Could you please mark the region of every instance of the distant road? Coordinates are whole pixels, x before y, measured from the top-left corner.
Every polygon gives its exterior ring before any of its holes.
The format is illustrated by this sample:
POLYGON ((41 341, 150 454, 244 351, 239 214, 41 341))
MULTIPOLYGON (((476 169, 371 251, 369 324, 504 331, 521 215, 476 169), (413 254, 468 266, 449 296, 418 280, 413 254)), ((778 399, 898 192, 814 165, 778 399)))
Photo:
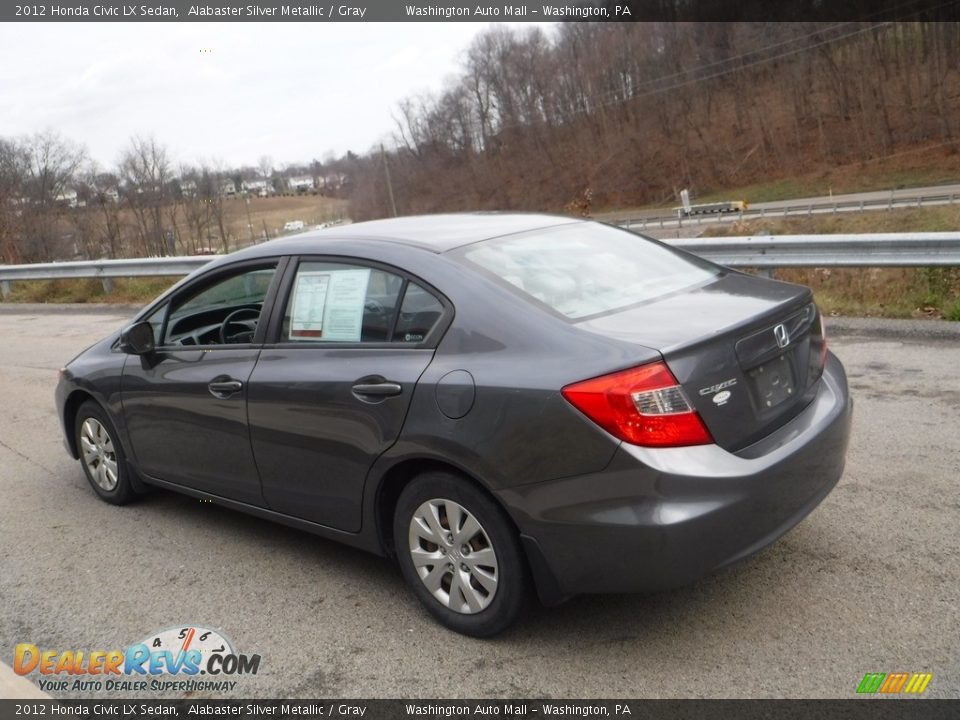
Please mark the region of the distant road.
POLYGON ((750 205, 744 213, 704 215, 678 219, 675 208, 662 208, 597 214, 597 219, 627 226, 636 230, 663 228, 675 228, 729 222, 736 220, 778 215, 825 214, 922 206, 944 205, 960 202, 960 183, 946 185, 818 196, 765 202, 749 203, 749 198, 734 197, 732 192, 730 200, 746 199, 750 205))
POLYGON ((812 204, 821 204, 835 202, 846 204, 863 202, 872 204, 893 202, 898 205, 921 198, 929 198, 955 195, 960 199, 960 183, 945 185, 854 193, 776 201, 761 203, 750 203, 749 210, 775 210, 787 207, 801 207, 805 208, 812 204))

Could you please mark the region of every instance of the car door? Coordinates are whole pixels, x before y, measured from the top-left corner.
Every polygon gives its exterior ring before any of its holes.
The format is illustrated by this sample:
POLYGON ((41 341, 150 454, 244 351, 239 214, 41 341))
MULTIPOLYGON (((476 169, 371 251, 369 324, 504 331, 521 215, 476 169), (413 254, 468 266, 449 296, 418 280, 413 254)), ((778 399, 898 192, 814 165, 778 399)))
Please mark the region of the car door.
POLYGON ((266 500, 270 509, 352 533, 360 529, 363 485, 370 466, 399 436, 415 385, 433 357, 434 347, 452 308, 439 294, 395 269, 332 259, 305 259, 288 269, 286 297, 277 305, 271 331, 274 342, 265 346, 249 382, 248 412, 252 445, 266 500))
POLYGON ((247 383, 257 361, 266 324, 260 325, 259 317, 269 305, 279 280, 277 258, 214 271, 185 287, 149 318, 155 329, 157 350, 148 356, 128 358, 123 371, 122 398, 127 428, 138 469, 151 477, 242 502, 264 505, 251 447, 246 415, 247 383))

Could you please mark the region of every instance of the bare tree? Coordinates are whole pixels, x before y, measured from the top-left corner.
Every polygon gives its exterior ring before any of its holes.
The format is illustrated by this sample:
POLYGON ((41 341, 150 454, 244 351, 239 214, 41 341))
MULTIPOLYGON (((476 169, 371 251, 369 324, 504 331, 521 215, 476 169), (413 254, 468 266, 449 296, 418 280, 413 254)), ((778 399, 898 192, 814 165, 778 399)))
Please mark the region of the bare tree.
POLYGON ((212 220, 218 230, 220 243, 224 252, 230 252, 230 236, 225 221, 225 205, 226 195, 224 191, 224 184, 230 180, 230 173, 224 169, 223 164, 218 162, 204 169, 201 187, 202 197, 209 203, 212 220))
POLYGON ((70 199, 71 187, 85 158, 85 150, 80 146, 52 131, 44 131, 25 138, 21 142, 25 168, 23 187, 25 201, 21 209, 21 253, 25 259, 52 261, 60 251, 59 242, 63 234, 60 224, 65 213, 75 201, 70 199))
POLYGON ((164 208, 171 201, 170 194, 171 169, 167 148, 151 137, 146 139, 135 137, 130 140, 128 148, 122 154, 118 169, 123 185, 125 203, 136 219, 142 253, 147 256, 163 256, 169 254, 165 233, 164 208))
POLYGON ((24 184, 27 160, 23 148, 14 141, 0 138, 0 258, 5 263, 16 263, 22 261, 22 250, 20 246, 21 232, 21 219, 26 199, 24 193, 24 184))
POLYGON ((263 179, 269 179, 273 173, 274 165, 273 159, 268 155, 261 155, 258 160, 258 167, 260 175, 263 179))

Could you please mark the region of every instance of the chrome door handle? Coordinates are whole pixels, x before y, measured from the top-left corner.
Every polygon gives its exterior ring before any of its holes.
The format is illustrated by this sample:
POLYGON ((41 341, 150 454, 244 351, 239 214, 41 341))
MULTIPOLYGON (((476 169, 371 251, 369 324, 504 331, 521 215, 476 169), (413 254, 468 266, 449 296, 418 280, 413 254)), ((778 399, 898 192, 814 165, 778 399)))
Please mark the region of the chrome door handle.
POLYGON ((208 384, 208 391, 215 397, 224 399, 240 391, 243 387, 243 383, 237 380, 214 380, 208 384))

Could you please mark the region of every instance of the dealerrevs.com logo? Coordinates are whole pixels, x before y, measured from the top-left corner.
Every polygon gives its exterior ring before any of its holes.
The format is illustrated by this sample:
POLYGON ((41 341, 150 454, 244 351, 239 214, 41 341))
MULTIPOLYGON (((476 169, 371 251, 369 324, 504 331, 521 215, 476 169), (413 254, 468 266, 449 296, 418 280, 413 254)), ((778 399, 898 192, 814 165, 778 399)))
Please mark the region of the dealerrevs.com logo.
POLYGON ((142 640, 123 649, 103 650, 67 649, 42 649, 30 642, 15 646, 14 669, 20 676, 38 672, 37 685, 47 692, 68 691, 116 692, 171 691, 232 691, 237 685, 236 676, 255 675, 259 669, 261 656, 236 653, 232 644, 221 632, 198 625, 187 624, 152 633, 142 640))

